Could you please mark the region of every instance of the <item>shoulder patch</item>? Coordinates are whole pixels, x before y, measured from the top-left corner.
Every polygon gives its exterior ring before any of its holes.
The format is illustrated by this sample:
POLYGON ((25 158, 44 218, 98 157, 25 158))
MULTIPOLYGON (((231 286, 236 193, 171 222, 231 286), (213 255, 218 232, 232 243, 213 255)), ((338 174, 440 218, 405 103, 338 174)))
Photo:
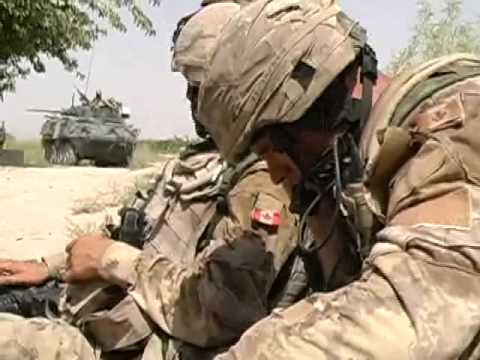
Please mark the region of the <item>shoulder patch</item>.
POLYGON ((264 210, 256 208, 252 210, 251 216, 252 220, 262 224, 265 225, 278 227, 280 225, 281 221, 281 216, 280 211, 270 210, 264 210))
POLYGON ((448 99, 445 99, 438 104, 430 108, 425 112, 421 113, 414 119, 416 127, 416 130, 434 132, 446 129, 452 127, 456 127, 464 125, 465 117, 465 113, 460 96, 455 96, 448 99))
POLYGON ((281 223, 281 214, 284 204, 280 201, 272 196, 268 194, 263 193, 259 193, 256 200, 252 211, 251 212, 251 217, 252 221, 260 224, 274 227, 278 227, 281 223))

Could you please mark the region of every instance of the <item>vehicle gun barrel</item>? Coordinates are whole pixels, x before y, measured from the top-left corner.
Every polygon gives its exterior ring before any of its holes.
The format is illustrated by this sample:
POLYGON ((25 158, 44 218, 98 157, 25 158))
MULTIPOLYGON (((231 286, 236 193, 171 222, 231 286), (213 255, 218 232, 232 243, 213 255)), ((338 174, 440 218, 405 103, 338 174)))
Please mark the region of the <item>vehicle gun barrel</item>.
POLYGON ((29 109, 26 111, 36 113, 47 113, 56 114, 60 114, 64 113, 64 111, 58 110, 40 109, 29 109))

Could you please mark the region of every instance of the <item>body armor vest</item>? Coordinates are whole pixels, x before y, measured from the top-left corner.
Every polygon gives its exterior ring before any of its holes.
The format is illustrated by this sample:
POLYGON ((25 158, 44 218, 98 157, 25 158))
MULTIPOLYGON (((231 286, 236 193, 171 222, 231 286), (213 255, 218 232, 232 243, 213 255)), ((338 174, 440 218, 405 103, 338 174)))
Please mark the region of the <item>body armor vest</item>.
POLYGON ((396 77, 383 93, 375 105, 361 137, 360 149, 365 168, 365 177, 362 184, 353 184, 346 189, 343 201, 345 207, 363 238, 363 242, 371 248, 374 235, 385 223, 387 213, 389 193, 389 182, 402 165, 415 154, 414 138, 411 129, 411 124, 407 121, 416 110, 432 96, 451 86, 466 80, 480 75, 480 59, 468 54, 455 54, 433 60, 403 73, 396 77))
MULTIPOLYGON (((207 246, 220 219, 228 215, 228 209, 224 204, 229 192, 246 172, 264 169, 256 157, 248 156, 235 167, 228 167, 216 151, 202 151, 192 151, 186 156, 173 159, 164 165, 153 189, 149 191, 150 197, 140 196, 128 209, 139 209, 137 220, 141 219, 141 224, 134 225, 141 237, 139 241, 143 246, 144 254, 154 257, 160 252, 176 262, 187 264, 192 263, 200 250, 207 246)), ((91 289, 79 288, 80 294, 75 294, 75 288, 70 287, 70 297, 82 299, 74 304, 68 304, 64 309, 67 313, 67 320, 85 329, 89 336, 95 340, 103 351, 118 351, 141 343, 156 331, 156 326, 144 316, 131 298, 122 291, 115 293, 98 284, 92 284, 91 289), (102 309, 112 303, 111 295, 117 296, 116 304, 110 311, 102 309), (104 329, 114 327, 121 338, 116 337, 104 329), (123 320, 119 322, 119 315, 123 320)), ((301 276, 292 277, 286 276, 278 281, 280 287, 285 288, 272 300, 272 307, 278 305, 287 306, 298 299, 298 295, 305 292, 306 283, 301 276)))
POLYGON ((225 166, 217 153, 192 154, 186 161, 176 160, 166 164, 163 173, 163 179, 159 182, 152 198, 147 205, 145 209, 147 225, 145 251, 161 252, 177 262, 188 263, 194 260, 199 241, 216 213, 216 202, 222 180, 222 176, 225 166))

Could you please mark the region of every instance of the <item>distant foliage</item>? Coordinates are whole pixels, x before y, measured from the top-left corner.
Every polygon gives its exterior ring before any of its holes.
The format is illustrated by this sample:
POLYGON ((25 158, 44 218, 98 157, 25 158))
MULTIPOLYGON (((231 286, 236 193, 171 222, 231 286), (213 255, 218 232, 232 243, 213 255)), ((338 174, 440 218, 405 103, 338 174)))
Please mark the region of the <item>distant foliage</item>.
POLYGON ((407 47, 396 52, 391 62, 387 68, 389 74, 393 75, 405 69, 440 56, 458 52, 466 52, 480 54, 480 21, 465 21, 462 17, 463 0, 443 0, 441 11, 435 11, 433 4, 439 1, 425 0, 417 0, 417 17, 413 35, 411 38, 407 47))
POLYGON ((152 164, 164 161, 169 156, 180 153, 183 149, 192 143, 192 140, 184 137, 175 137, 171 139, 157 140, 141 140, 137 143, 130 167, 133 168, 144 168, 152 165, 152 164))
MULTIPOLYGON (((78 63, 72 55, 72 51, 90 49, 95 41, 101 36, 106 35, 109 28, 124 32, 126 27, 120 15, 121 10, 125 9, 132 15, 134 24, 148 35, 154 35, 155 31, 151 21, 142 10, 138 0, 0 0, 0 99, 8 91, 13 91, 15 87, 15 80, 20 77, 26 77, 31 71, 40 72, 45 72, 44 58, 51 58, 58 59, 69 72, 77 69, 78 63)), ((148 0, 151 5, 158 5, 161 0, 148 0)))
POLYGON ((8 138, 6 143, 5 148, 15 150, 23 150, 24 152, 25 166, 34 167, 44 167, 49 165, 44 158, 43 152, 40 141, 34 140, 20 140, 16 139, 8 140, 8 138))
POLYGON ((179 153, 183 149, 188 146, 192 143, 192 139, 185 137, 181 137, 175 136, 174 138, 161 140, 142 140, 138 143, 150 148, 153 152, 166 154, 170 154, 179 153))

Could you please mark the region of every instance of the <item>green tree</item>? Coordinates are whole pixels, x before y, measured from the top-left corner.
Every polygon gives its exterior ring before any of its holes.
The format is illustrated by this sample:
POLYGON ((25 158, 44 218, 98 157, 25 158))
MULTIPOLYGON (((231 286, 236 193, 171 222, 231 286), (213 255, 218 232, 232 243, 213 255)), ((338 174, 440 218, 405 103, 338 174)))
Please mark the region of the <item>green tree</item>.
POLYGON ((387 72, 393 75, 404 69, 443 55, 459 52, 466 52, 480 54, 480 25, 478 21, 466 21, 462 16, 462 0, 444 0, 440 11, 435 11, 432 0, 417 0, 417 18, 412 37, 406 47, 396 52, 387 68, 387 72))
MULTIPOLYGON (((98 38, 107 34, 108 29, 126 32, 126 27, 121 15, 122 10, 126 10, 132 15, 134 24, 147 35, 151 36, 155 34, 152 22, 143 12, 138 0, 0 0, 0 98, 3 98, 4 92, 15 90, 15 82, 18 77, 25 77, 33 71, 38 72, 45 72, 44 58, 51 58, 59 60, 69 72, 77 69, 78 64, 72 52, 80 50, 89 50, 98 38)), ((151 5, 158 5, 161 0, 148 0, 151 5)))

